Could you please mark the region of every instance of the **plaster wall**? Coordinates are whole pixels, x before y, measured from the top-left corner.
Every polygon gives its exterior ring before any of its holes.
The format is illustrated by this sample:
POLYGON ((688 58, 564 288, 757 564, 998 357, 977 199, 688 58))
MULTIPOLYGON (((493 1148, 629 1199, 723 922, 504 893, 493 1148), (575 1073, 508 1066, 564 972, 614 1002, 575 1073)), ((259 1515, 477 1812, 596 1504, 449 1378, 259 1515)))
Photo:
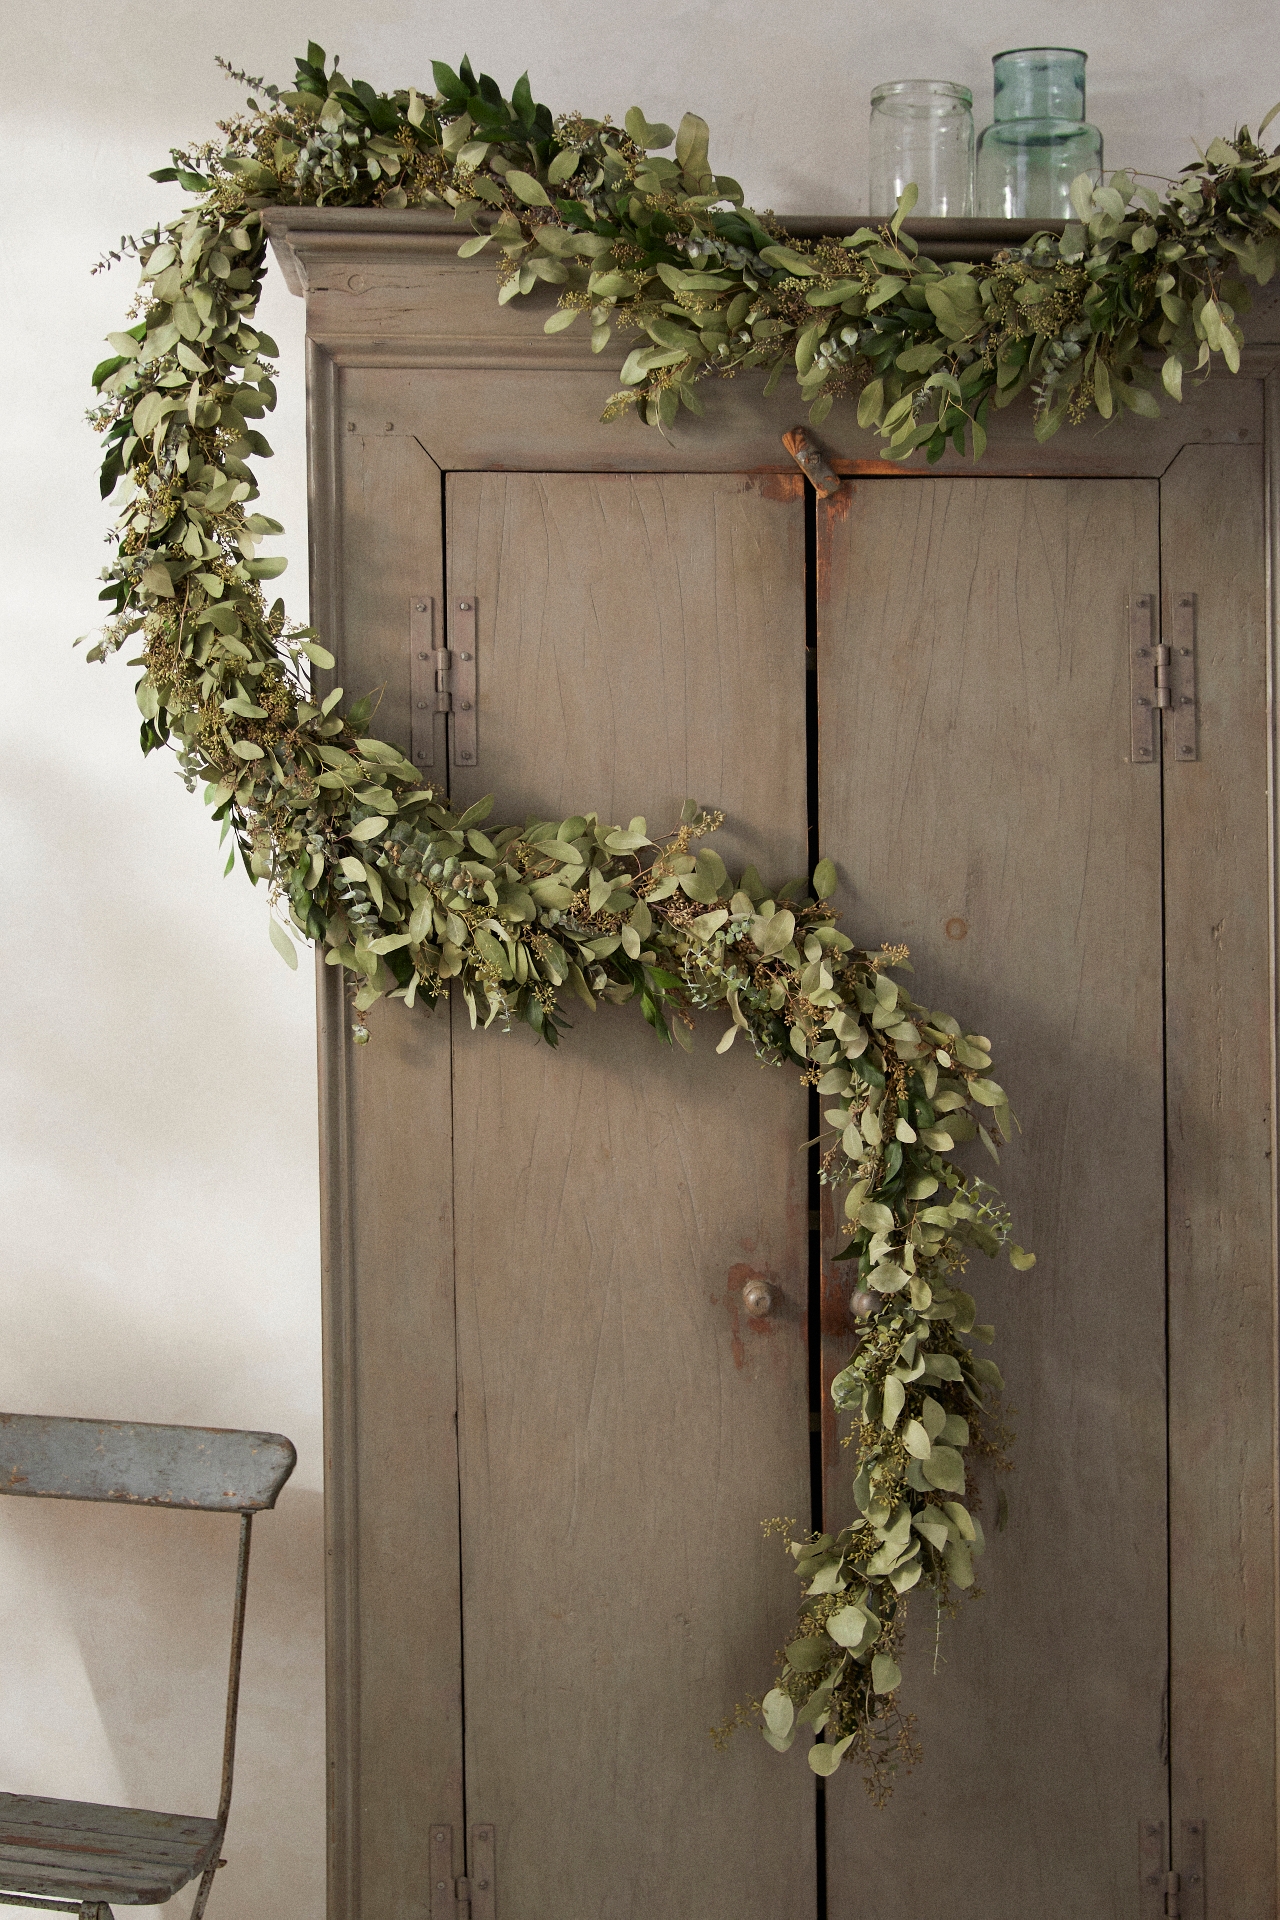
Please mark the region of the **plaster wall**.
MULTIPOLYGON (((318 1920, 323 1908, 322 1492, 313 985, 307 965, 291 975, 268 945, 266 905, 238 872, 224 881, 215 831, 160 757, 140 759, 129 669, 86 667, 69 642, 92 628, 108 513, 98 501, 86 377, 133 295, 133 273, 88 277, 99 250, 177 207, 179 195, 146 179, 174 143, 200 138, 241 96, 212 66, 215 54, 284 82, 309 36, 340 52, 349 76, 430 89, 429 56, 471 57, 508 87, 527 65, 537 98, 621 116, 632 102, 673 123, 691 106, 711 121, 714 164, 741 179, 751 204, 787 211, 858 210, 865 204, 867 95, 878 80, 922 73, 971 83, 979 125, 990 115, 989 54, 1006 46, 1068 41, 1089 49, 1090 114, 1104 129, 1108 163, 1168 174, 1241 116, 1255 124, 1280 92, 1273 7, 1264 0, 1051 4, 1041 0, 871 5, 660 0, 612 10, 549 0, 471 0, 464 13, 405 0, 203 9, 188 0, 48 0, 9 15, 0 250, 4 458, 0 463, 4 665, 0 755, 8 989, 0 1025, 3 1083, 0 1407, 23 1410, 278 1428, 296 1440, 300 1465, 276 1512, 259 1523, 250 1601, 238 1790, 213 1910, 225 1920, 318 1920)), ((234 1557, 234 1525, 213 1518, 7 1501, 0 1509, 0 1787, 207 1812, 216 1802, 221 1681, 234 1557)), ((261 318, 283 351, 263 504, 289 527, 288 604, 306 616, 302 309, 273 278, 261 318)))

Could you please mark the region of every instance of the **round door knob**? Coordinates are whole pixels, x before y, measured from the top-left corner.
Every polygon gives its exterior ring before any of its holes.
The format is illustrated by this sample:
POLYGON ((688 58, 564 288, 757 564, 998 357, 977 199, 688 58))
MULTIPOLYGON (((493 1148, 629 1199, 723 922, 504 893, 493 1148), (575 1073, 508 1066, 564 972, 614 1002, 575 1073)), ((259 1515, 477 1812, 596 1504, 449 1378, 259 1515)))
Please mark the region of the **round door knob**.
POLYGON ((880 1296, 872 1290, 859 1288, 850 1296, 849 1307, 850 1317, 856 1321, 867 1318, 877 1310, 880 1303, 880 1296))
POLYGON ((760 1318, 769 1314, 773 1305, 773 1293, 768 1284, 760 1279, 756 1278, 747 1282, 742 1289, 743 1298, 748 1314, 754 1318, 760 1318))

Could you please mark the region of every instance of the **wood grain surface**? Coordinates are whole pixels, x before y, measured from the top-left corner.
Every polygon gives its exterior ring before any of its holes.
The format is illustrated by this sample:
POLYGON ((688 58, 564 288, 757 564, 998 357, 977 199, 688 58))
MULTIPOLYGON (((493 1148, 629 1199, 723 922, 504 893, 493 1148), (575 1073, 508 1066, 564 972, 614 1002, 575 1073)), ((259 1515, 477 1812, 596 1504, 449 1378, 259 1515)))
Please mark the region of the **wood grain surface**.
POLYGON ((1196 599, 1199 760, 1188 765, 1165 755, 1171 1542, 1171 1740, 1174 1830, 1187 1818, 1206 1822, 1208 1909, 1214 1920, 1241 1920, 1276 1911, 1275 1818, 1275 1605, 1273 1240, 1267 790, 1267 650, 1262 462, 1257 450, 1187 448, 1163 481, 1161 532, 1168 640, 1173 599, 1190 592, 1196 599))
MULTIPOLYGON (((331 1906, 339 1914, 382 1920, 426 1920, 429 1910, 424 1837, 430 1821, 463 1828, 462 1740, 452 1225, 452 1138, 449 1023, 382 1002, 369 1017, 374 1039, 365 1049, 351 1046, 351 1009, 334 969, 324 969, 321 1088, 325 1287, 331 1759, 331 1906)), ((340 675, 349 697, 385 685, 378 730, 408 747, 408 604, 411 593, 443 591, 440 475, 411 437, 345 435, 334 448, 334 492, 312 535, 332 568, 336 605, 315 608, 317 624, 337 637, 340 675)))
MULTIPOLYGON (((805 1103, 795 1079, 713 1051, 722 1021, 703 1022, 693 1057, 660 1048, 634 1008, 576 1008, 557 1058, 526 1034, 473 1036, 455 1010, 454 1107, 468 1819, 494 1823, 500 1912, 526 1920, 644 1920, 659 1914, 806 1920, 815 1912, 813 1789, 808 1769, 782 1766, 751 1731, 717 1754, 707 1729, 768 1684, 771 1650, 785 1635, 796 1597, 788 1559, 760 1523, 776 1514, 807 1518, 805 1103), (749 1323, 741 1288, 759 1274, 776 1290, 772 1315, 749 1323)), ((594 804, 613 821, 644 813, 655 831, 674 822, 687 792, 713 799, 730 813, 723 855, 802 866, 805 848, 803 481, 457 475, 448 481, 449 598, 476 597, 480 769, 454 777, 460 800, 497 790, 497 818, 563 815, 594 804)))
MULTIPOLYGON (((855 1779, 842 1772, 827 1791, 831 1920, 896 1920, 944 1910, 953 1920, 1119 1920, 1136 1909, 1138 1817, 1163 1816, 1167 1798, 1163 1703, 1167 1650, 1160 770, 1129 766, 1125 594, 1158 590, 1157 487, 1144 481, 932 481, 910 488, 861 480, 819 508, 819 771, 823 845, 838 859, 848 930, 867 943, 907 941, 916 969, 911 991, 993 1039, 996 1073, 1026 1131, 997 1172, 975 1145, 972 1164, 997 1180, 1039 1265, 1026 1277, 976 1256, 970 1274, 982 1318, 994 1319, 1017 1440, 1006 1531, 997 1532, 990 1482, 983 1512, 990 1548, 978 1576, 990 1593, 943 1628, 935 1672, 935 1617, 926 1598, 914 1600, 902 1699, 918 1715, 926 1762, 877 1816, 855 1779)), ((847 1502, 845 1455, 832 1466, 836 1512, 847 1502)), ((831 1365, 845 1358, 848 1339, 830 1338, 831 1365)))

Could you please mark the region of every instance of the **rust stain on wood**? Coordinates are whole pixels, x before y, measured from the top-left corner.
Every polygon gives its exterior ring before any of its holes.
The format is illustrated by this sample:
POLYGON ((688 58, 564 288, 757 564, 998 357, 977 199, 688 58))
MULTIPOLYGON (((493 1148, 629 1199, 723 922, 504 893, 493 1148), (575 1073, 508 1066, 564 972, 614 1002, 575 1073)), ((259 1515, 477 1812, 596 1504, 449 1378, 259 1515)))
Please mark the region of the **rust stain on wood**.
POLYGON ((803 478, 797 474, 772 470, 767 470, 751 476, 750 484, 753 491, 761 498, 782 503, 793 503, 803 492, 803 478))
POLYGON ((777 1275, 744 1263, 738 1263, 729 1268, 727 1275, 727 1288, 724 1300, 731 1326, 731 1341, 735 1367, 741 1371, 745 1365, 746 1349, 742 1334, 742 1323, 745 1318, 746 1329, 758 1338, 772 1339, 777 1331, 773 1312, 757 1316, 745 1312, 743 1290, 752 1280, 763 1282, 773 1292, 776 1304, 779 1298, 777 1275))
POLYGON ((839 478, 818 445, 803 427, 797 426, 783 434, 783 443, 819 496, 824 498, 836 492, 840 485, 839 478))

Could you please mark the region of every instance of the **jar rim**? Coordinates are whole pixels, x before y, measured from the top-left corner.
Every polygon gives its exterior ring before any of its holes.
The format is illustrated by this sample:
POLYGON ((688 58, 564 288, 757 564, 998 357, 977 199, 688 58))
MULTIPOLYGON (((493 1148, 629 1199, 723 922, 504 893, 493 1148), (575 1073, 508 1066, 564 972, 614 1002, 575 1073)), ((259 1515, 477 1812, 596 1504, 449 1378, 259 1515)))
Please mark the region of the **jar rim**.
POLYGON ((1086 62, 1089 55, 1084 50, 1065 46, 1025 46, 1008 49, 992 55, 992 63, 1021 54, 1063 53, 1072 55, 1086 62))
POLYGON ((874 106, 881 99, 894 96, 909 88, 926 88, 935 89, 940 93, 961 101, 971 107, 973 102, 972 90, 963 84, 955 81, 924 78, 896 80, 877 84, 871 91, 871 101, 874 106))

